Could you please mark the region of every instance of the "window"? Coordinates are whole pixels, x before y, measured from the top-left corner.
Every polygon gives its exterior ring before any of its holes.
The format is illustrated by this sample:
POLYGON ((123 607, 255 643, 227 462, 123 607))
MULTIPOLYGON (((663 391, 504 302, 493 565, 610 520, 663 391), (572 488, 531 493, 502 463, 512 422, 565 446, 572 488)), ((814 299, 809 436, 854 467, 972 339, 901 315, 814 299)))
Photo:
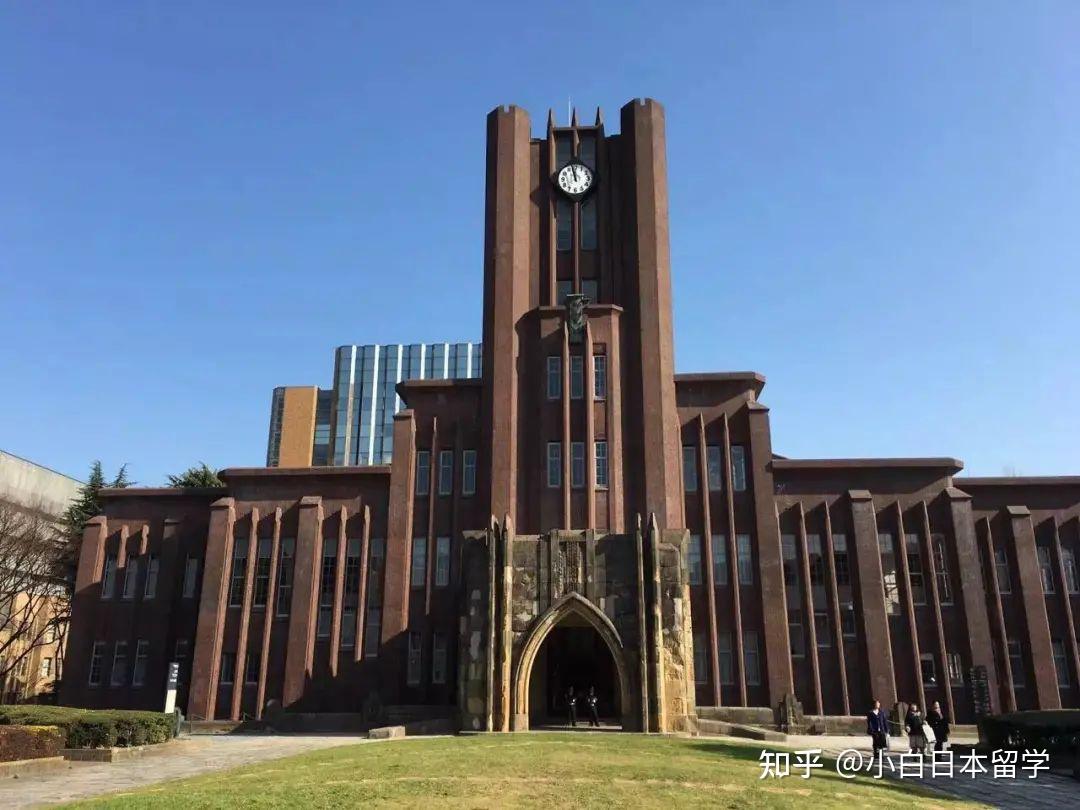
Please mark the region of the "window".
POLYGON ((221 656, 219 682, 220 685, 230 685, 234 683, 236 659, 235 653, 229 652, 223 652, 221 656))
POLYGON ((588 300, 591 303, 598 301, 598 280, 594 279, 581 279, 581 292, 588 300))
POLYGON ((805 656, 805 644, 804 633, 802 624, 801 611, 797 608, 788 608, 788 615, 789 639, 791 656, 794 658, 800 658, 805 656))
POLYGON ((445 684, 447 679, 447 665, 448 651, 447 638, 444 633, 436 632, 433 636, 432 679, 432 684, 445 684))
POLYGON ((750 686, 760 685, 760 657, 758 647, 758 637, 756 631, 743 631, 743 653, 746 684, 750 686))
POLYGON ((571 442, 571 486, 574 488, 583 488, 585 484, 585 450, 583 442, 571 442))
POLYGON ((607 390, 607 359, 606 355, 597 354, 593 356, 593 379, 594 399, 598 400, 602 400, 606 398, 607 390))
POLYGON ((242 607, 244 597, 248 547, 247 540, 237 537, 234 542, 229 597, 229 607, 242 607))
POLYGON ((702 556, 701 541, 701 535, 691 534, 688 549, 687 560, 689 579, 690 585, 702 585, 702 567, 701 560, 702 556))
POLYGON ((715 492, 720 491, 723 485, 722 478, 722 457, 721 448, 716 445, 707 445, 706 450, 707 482, 709 490, 715 492))
POLYGON ((321 638, 329 637, 332 624, 337 556, 337 538, 324 538, 320 569, 319 590, 319 609, 317 619, 317 636, 321 638))
POLYGON ((597 202, 595 198, 582 202, 581 207, 580 225, 581 229, 580 246, 582 250, 595 250, 597 246, 597 202))
POLYGON ((253 601, 253 606, 257 608, 265 608, 268 597, 270 576, 272 545, 272 538, 265 537, 259 539, 257 549, 257 558, 256 562, 253 601))
POLYGON ((964 686, 964 678, 961 658, 959 654, 955 652, 947 653, 947 667, 950 684, 954 686, 964 686))
POLYGON ((371 540, 369 555, 366 616, 364 642, 364 657, 369 658, 377 657, 381 642, 381 616, 383 573, 385 558, 385 540, 381 538, 376 538, 371 540))
POLYGON ((407 679, 407 685, 419 685, 421 681, 422 669, 422 651, 421 634, 418 632, 410 632, 408 638, 407 679))
POLYGON ((926 604, 925 586, 921 556, 921 548, 918 534, 908 533, 905 537, 910 587, 913 602, 916 606, 926 604))
POLYGON ((714 586, 727 586, 728 582, 728 573, 727 546, 726 535, 718 534, 711 537, 713 565, 714 586))
POLYGON ((52 667, 53 661, 52 657, 43 657, 40 663, 40 670, 39 675, 40 679, 49 679, 52 675, 52 667))
POLYGON ((547 356, 546 388, 548 400, 557 400, 561 398, 562 394, 562 379, 561 358, 558 356, 547 356))
POLYGON ((572 237, 572 205, 569 200, 560 197, 556 203, 556 221, 557 231, 556 246, 558 251, 569 251, 572 247, 571 241, 572 237))
POLYGON ((424 587, 426 583, 426 561, 427 541, 427 537, 414 537, 412 545, 411 570, 410 584, 411 588, 415 589, 424 587))
POLYGON ((606 489, 608 486, 608 450, 606 440, 599 440, 594 443, 595 453, 595 484, 597 489, 606 489))
POLYGON ((562 462, 561 461, 561 443, 557 442, 547 442, 547 486, 550 488, 559 488, 561 485, 562 462))
POLYGON ((115 593, 115 577, 117 558, 117 554, 110 554, 105 557, 103 569, 101 599, 110 599, 114 597, 115 593))
POLYGON ((707 655, 706 636, 704 632, 695 632, 693 635, 693 653, 695 684, 704 684, 708 682, 707 671, 708 666, 707 659, 707 655))
POLYGON ((746 458, 744 446, 734 445, 731 448, 733 491, 738 492, 745 491, 747 487, 746 458))
POLYGON ((817 587, 823 587, 825 584, 825 567, 822 552, 822 547, 820 535, 816 534, 808 534, 806 538, 807 544, 807 551, 810 574, 810 581, 812 586, 817 587))
POLYGON ((720 680, 722 685, 730 685, 734 684, 734 674, 732 648, 732 637, 729 632, 719 633, 718 644, 718 661, 720 673, 720 680))
POLYGON ((925 653, 920 655, 920 662, 922 677, 924 684, 928 686, 937 686, 936 667, 933 654, 925 653))
POLYGON ((1037 551, 1043 589, 1045 594, 1053 594, 1055 591, 1050 554, 1049 548, 1043 546, 1039 546, 1037 551))
POLYGON ((878 542, 883 578, 883 590, 887 613, 891 615, 898 615, 900 611, 900 602, 896 561, 892 535, 887 533, 878 533, 878 542))
POLYGON ((684 446, 682 450, 684 487, 686 492, 695 492, 698 488, 698 474, 696 460, 696 448, 692 446, 684 446))
POLYGON ((149 650, 149 640, 137 640, 136 653, 132 677, 132 687, 140 687, 144 685, 145 681, 149 650))
POLYGON ((45 643, 49 644, 57 642, 58 637, 58 621, 53 621, 47 626, 45 634, 45 643))
POLYGON ((127 641, 116 641, 114 649, 114 656, 110 680, 110 685, 114 687, 125 685, 127 681, 127 641))
POLYGON ((146 599, 154 599, 156 594, 160 563, 158 555, 150 553, 147 557, 147 567, 143 598, 146 599))
POLYGON ((435 587, 445 587, 449 585, 450 571, 450 560, 451 546, 450 537, 446 536, 442 536, 436 538, 436 554, 435 587))
POLYGON ((1070 684, 1069 674, 1066 656, 1065 645, 1063 641, 1059 639, 1052 639, 1052 647, 1054 663, 1056 673, 1058 686, 1067 688, 1070 684))
POLYGON ((245 654, 244 683, 247 685, 257 685, 259 680, 260 668, 260 660, 258 655, 250 651, 245 654))
POLYGON ((845 534, 833 534, 833 546, 835 573, 837 586, 844 586, 851 584, 849 558, 845 534))
POLYGON ((814 616, 814 621, 816 640, 816 646, 819 648, 827 648, 831 647, 831 631, 827 612, 823 611, 815 611, 814 616))
POLYGON ((847 602, 840 605, 841 626, 842 634, 845 639, 855 639, 857 635, 857 629, 855 612, 853 603, 847 602))
POLYGON ((198 580, 199 561, 198 558, 189 556, 186 560, 184 573, 183 588, 182 592, 183 598, 188 599, 195 598, 198 580))
POLYGON ((179 662, 187 661, 186 660, 188 656, 190 643, 188 639, 177 639, 175 643, 174 652, 174 661, 179 662))
POLYGON ((1018 641, 1008 640, 1007 645, 1013 684, 1014 688, 1024 688, 1026 681, 1024 660, 1021 647, 1018 641))
POLYGON ((931 534, 931 546, 934 558, 935 573, 939 599, 942 605, 951 605, 953 601, 950 577, 948 571, 948 561, 946 551, 944 534, 931 534))
POLYGON ((1004 548, 999 548, 994 550, 994 564, 999 593, 1004 594, 1011 593, 1011 582, 1008 561, 1006 552, 1004 548))
POLYGON ((453 490, 453 463, 454 455, 452 450, 442 450, 439 454, 439 467, 438 494, 441 496, 446 496, 451 494, 453 490))
POLYGON ((1062 549, 1061 553, 1062 563, 1064 569, 1066 589, 1069 594, 1075 594, 1080 593, 1080 576, 1078 576, 1078 571, 1075 556, 1072 550, 1068 549, 1062 549))
POLYGON ((122 591, 122 599, 127 600, 133 599, 135 595, 138 577, 138 558, 131 557, 127 559, 124 569, 124 579, 122 591))
POLYGON ((475 450, 464 450, 462 453, 462 496, 471 496, 475 494, 476 488, 476 472, 477 454, 475 450))
POLYGON ((290 611, 293 579, 293 563, 295 544, 295 538, 286 538, 281 540, 277 577, 276 600, 276 615, 281 616, 288 616, 290 611))
POLYGON ((782 565, 784 584, 789 593, 789 598, 797 598, 797 590, 799 586, 799 572, 796 548, 796 537, 791 534, 781 534, 782 565))
POLYGON ((571 399, 582 399, 584 395, 583 356, 579 355, 570 355, 570 393, 571 399))
POLYGON ((351 649, 355 646, 357 627, 356 627, 359 605, 361 554, 362 540, 356 536, 348 540, 346 548, 346 560, 344 580, 342 616, 340 632, 340 648, 345 649, 351 649))
POLYGON ((106 645, 105 642, 99 641, 93 643, 90 665, 89 668, 88 686, 97 686, 101 685, 102 675, 103 659, 106 645))
POLYGON ((418 496, 425 496, 429 494, 430 480, 430 450, 418 450, 416 454, 416 470, 415 493, 418 496))
POLYGON ((736 534, 737 545, 739 585, 753 585, 754 582, 752 560, 751 539, 749 534, 736 534))
POLYGON ((557 304, 560 306, 564 305, 567 297, 573 292, 573 280, 561 279, 557 281, 557 304))

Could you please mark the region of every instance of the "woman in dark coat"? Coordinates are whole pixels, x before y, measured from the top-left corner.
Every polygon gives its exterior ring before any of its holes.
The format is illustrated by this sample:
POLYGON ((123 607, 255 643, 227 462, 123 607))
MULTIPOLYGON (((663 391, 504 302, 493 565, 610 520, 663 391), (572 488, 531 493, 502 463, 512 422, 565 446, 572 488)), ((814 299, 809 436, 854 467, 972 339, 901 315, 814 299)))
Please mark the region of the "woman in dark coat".
POLYGON ((873 709, 867 714, 867 732, 872 738, 874 757, 880 756, 888 746, 888 722, 883 711, 881 710, 880 701, 874 700, 873 709))
POLYGON ((909 734, 910 753, 914 753, 925 754, 927 742, 924 729, 925 720, 920 712, 917 704, 912 704, 905 718, 905 727, 909 734))
POLYGON ((926 722, 934 732, 935 740, 934 751, 944 751, 944 744, 948 741, 948 737, 950 730, 950 724, 948 716, 944 714, 938 701, 935 701, 931 709, 926 715, 926 722))

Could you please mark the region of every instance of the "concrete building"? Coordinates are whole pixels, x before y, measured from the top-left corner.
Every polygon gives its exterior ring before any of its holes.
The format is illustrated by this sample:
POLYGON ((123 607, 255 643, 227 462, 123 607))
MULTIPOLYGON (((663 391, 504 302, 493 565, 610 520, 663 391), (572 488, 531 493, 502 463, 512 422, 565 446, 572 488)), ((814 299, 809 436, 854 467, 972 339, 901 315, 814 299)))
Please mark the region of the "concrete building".
MULTIPOLYGON (((473 729, 524 729, 561 714, 565 690, 598 689, 602 713, 631 729, 666 731, 693 728, 699 708, 753 718, 798 701, 808 716, 863 714, 870 701, 940 701, 959 723, 1000 709, 1080 707, 1080 659, 1074 620, 1080 597, 1075 557, 1080 548, 1080 478, 963 479, 955 458, 789 459, 774 454, 762 375, 750 371, 676 375, 673 359, 664 112, 656 101, 639 99, 622 107, 617 135, 602 122, 557 126, 552 116, 538 138, 524 109, 500 106, 488 115, 482 373, 477 379, 404 379, 383 390, 382 422, 399 396, 405 408, 393 416, 393 441, 386 465, 225 470, 225 487, 204 491, 126 489, 105 494, 105 511, 87 527, 80 561, 65 700, 75 705, 158 707, 168 661, 184 663, 184 705, 195 718, 261 717, 265 712, 367 712, 374 707, 409 706, 473 729), (161 572, 151 598, 138 584, 120 589, 133 565, 161 572)), ((343 462, 360 461, 346 438, 343 462)))

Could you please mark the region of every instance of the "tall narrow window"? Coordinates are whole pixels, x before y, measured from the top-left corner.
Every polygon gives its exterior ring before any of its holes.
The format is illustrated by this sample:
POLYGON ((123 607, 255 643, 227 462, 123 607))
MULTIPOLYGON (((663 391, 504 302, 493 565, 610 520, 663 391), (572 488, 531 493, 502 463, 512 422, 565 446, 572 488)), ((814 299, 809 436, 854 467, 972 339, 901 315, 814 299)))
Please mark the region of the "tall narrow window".
POLYGON ((606 440, 599 440, 594 443, 595 451, 595 484, 598 489, 606 489, 608 486, 608 449, 606 440))
POLYGON ((452 450, 442 450, 439 454, 439 467, 438 494, 441 496, 447 496, 451 494, 453 490, 453 466, 454 454, 452 450))
POLYGON ((1071 549, 1062 549, 1061 554, 1065 577, 1066 589, 1069 594, 1075 594, 1080 593, 1080 582, 1075 555, 1071 549))
POLYGON ((920 662, 922 679, 927 686, 937 686, 937 681, 936 665, 933 655, 929 653, 924 653, 920 655, 920 662))
POLYGON ((954 651, 947 654, 947 666, 950 685, 963 687, 964 683, 964 677, 962 663, 960 655, 954 651))
POLYGON ((412 589, 423 588, 426 583, 426 561, 427 541, 426 537, 421 536, 413 539, 412 546, 410 585, 412 589))
POLYGON ((571 442, 571 486, 574 488, 582 488, 585 484, 585 446, 583 442, 571 442))
POLYGON ((998 548, 994 550, 994 563, 999 593, 1003 594, 1007 594, 1011 593, 1011 582, 1008 561, 1006 552, 1004 548, 998 548))
POLYGON ((845 534, 833 534, 833 541, 834 562, 837 587, 842 586, 851 585, 849 556, 845 534))
POLYGON ((116 687, 125 685, 127 681, 128 667, 127 641, 115 641, 113 662, 110 679, 110 685, 116 687))
POLYGON ((445 684, 447 679, 447 669, 448 647, 446 634, 439 632, 435 632, 433 636, 432 665, 432 684, 445 684))
POLYGON ((750 535, 746 534, 736 534, 738 561, 737 559, 738 567, 739 581, 740 585, 753 585, 754 581, 753 573, 751 539, 750 535))
POLYGON ((550 488, 559 488, 561 485, 562 465, 561 454, 561 443, 557 442, 547 442, 547 486, 550 488))
POLYGON ((734 444, 731 448, 733 491, 738 492, 746 491, 747 486, 747 476, 745 447, 734 444))
POLYGON ((697 457, 696 448, 692 446, 683 446, 682 451, 682 460, 684 487, 686 492, 696 492, 698 488, 698 480, 697 457))
POLYGON ((1043 588, 1045 594, 1051 594, 1055 593, 1055 589, 1049 548, 1040 545, 1037 549, 1038 560, 1043 588))
POLYGON ((573 281, 569 279, 560 279, 556 281, 557 288, 556 292, 557 298, 557 305, 562 306, 565 304, 566 299, 573 291, 573 281))
POLYGON ((137 640, 136 651, 132 676, 132 687, 142 687, 145 682, 149 649, 149 640, 137 640))
POLYGON ((580 246, 582 250, 595 250, 597 247, 597 200, 595 198, 584 201, 581 205, 581 229, 580 246))
POLYGON ((718 492, 722 490, 723 483, 722 478, 722 455, 721 448, 717 445, 706 445, 707 477, 708 485, 710 492, 718 492))
POLYGON ((260 659, 258 655, 252 651, 248 651, 245 655, 244 684, 249 685, 257 685, 259 680, 260 668, 260 659))
POLYGON ((714 586, 728 586, 728 573, 727 540, 726 535, 720 534, 714 534, 711 538, 713 563, 714 586))
POLYGON ((187 661, 190 643, 189 639, 177 639, 175 643, 173 661, 180 663, 187 661))
POLYGON ((128 558, 124 569, 125 573, 122 594, 122 598, 126 600, 131 600, 135 596, 138 577, 138 557, 133 556, 128 558))
POLYGON ((105 558, 103 568, 101 599, 110 599, 114 597, 115 593, 115 586, 117 559, 117 555, 115 554, 108 554, 105 558))
POLYGON ((346 563, 344 580, 342 618, 340 637, 340 645, 342 649, 351 649, 355 646, 356 634, 356 626, 359 607, 360 576, 361 562, 361 538, 355 536, 347 541, 346 552, 346 563))
POLYGON ((220 665, 219 680, 219 685, 231 685, 235 682, 236 656, 234 652, 222 652, 220 665))
POLYGON ((599 284, 597 279, 582 278, 580 282, 581 286, 581 292, 590 303, 594 303, 598 301, 598 288, 599 284))
POLYGON ((1021 646, 1018 641, 1008 640, 1007 645, 1013 684, 1014 688, 1023 688, 1026 683, 1025 665, 1021 646))
POLYGON ((407 685, 420 685, 422 674, 422 640, 421 633, 417 632, 409 632, 408 636, 407 685))
POLYGON ((695 632, 693 635, 693 641, 694 679, 696 684, 704 684, 708 682, 708 662, 706 640, 706 634, 703 632, 695 632))
POLYGON ((730 685, 734 684, 734 671, 732 649, 732 637, 730 632, 721 632, 718 638, 718 661, 720 673, 720 681, 722 685, 730 685))
POLYGON ((1058 686, 1066 688, 1070 686, 1070 682, 1065 645, 1061 639, 1052 639, 1052 650, 1057 679, 1058 686))
POLYGON ((194 598, 196 594, 198 579, 199 561, 197 557, 188 556, 186 560, 185 565, 183 585, 182 592, 183 598, 188 599, 194 598))
POLYGON ((419 496, 425 496, 429 494, 430 480, 430 450, 418 450, 416 454, 416 471, 415 494, 419 496))
POLYGON ((760 685, 760 656, 758 646, 758 634, 754 631, 743 631, 743 653, 746 685, 751 686, 760 685))
POLYGON ((945 544, 945 536, 941 534, 931 534, 930 543, 934 559, 934 573, 936 578, 939 602, 943 605, 951 605, 953 601, 951 583, 949 574, 947 554, 945 544))
POLYGON ((914 533, 906 533, 905 539, 910 587, 913 602, 916 606, 926 604, 925 586, 922 563, 919 535, 914 533))
POLYGON ((594 399, 599 400, 605 399, 607 394, 607 355, 595 354, 593 357, 593 377, 594 399))
POLYGON ((154 599, 156 595, 160 564, 159 558, 157 554, 147 554, 147 567, 143 598, 146 599, 154 599))
POLYGON ((831 647, 831 630, 827 612, 823 610, 819 610, 814 612, 814 622, 816 641, 817 648, 827 648, 831 647))
POLYGON ((476 472, 477 454, 475 450, 464 450, 462 453, 462 496, 471 496, 475 494, 476 488, 476 472))
POLYGON ((280 544, 276 594, 276 615, 281 616, 288 616, 291 608, 295 538, 283 538, 280 544))
POLYGON ((325 638, 330 636, 332 625, 337 558, 337 537, 326 537, 323 541, 319 582, 319 606, 317 618, 317 637, 325 638))
POLYGON ((582 399, 584 395, 584 384, 583 355, 570 355, 570 393, 571 399, 582 399))
POLYGON ((557 356, 548 356, 546 366, 546 390, 548 400, 557 400, 561 398, 562 392, 562 378, 561 357, 557 356))
POLYGON ((842 634, 845 639, 855 639, 857 636, 857 625, 853 602, 845 602, 840 605, 841 615, 841 626, 842 634))
POLYGON ((229 599, 229 607, 242 607, 244 597, 248 549, 248 543, 247 538, 241 539, 238 535, 234 541, 230 582, 229 599))
POLYGON ((572 205, 569 200, 560 197, 557 201, 556 205, 557 251, 569 251, 572 247, 572 214, 573 210, 572 205))
POLYGON ((88 686, 100 686, 102 679, 103 660, 107 643, 101 641, 97 641, 93 644, 88 674, 88 686))
POLYGON ((691 534, 688 548, 687 559, 689 582, 692 585, 700 585, 702 582, 702 566, 701 562, 702 558, 701 539, 701 535, 691 534))
POLYGON ((820 535, 816 534, 808 534, 806 537, 808 561, 810 570, 810 582, 813 587, 818 588, 825 586, 825 568, 820 535))
POLYGON ((265 608, 267 601, 269 589, 272 545, 273 541, 269 536, 258 539, 253 596, 253 606, 257 608, 265 608))
POLYGON ((888 533, 878 533, 878 542, 883 580, 884 597, 888 615, 900 615, 900 601, 895 550, 892 535, 888 533))
POLYGON ((385 557, 385 539, 375 537, 371 542, 369 553, 366 617, 364 635, 364 658, 372 658, 377 657, 381 642, 381 629, 383 572, 385 557))
POLYGON ((446 536, 441 536, 436 538, 436 554, 435 587, 445 587, 449 585, 450 575, 451 551, 451 546, 450 537, 446 536))
POLYGON ((795 608, 789 607, 788 613, 789 640, 791 657, 800 658, 805 656, 805 645, 801 611, 796 606, 795 608))
POLYGON ((797 556, 795 535, 791 534, 781 534, 782 566, 785 587, 788 592, 789 601, 793 598, 798 599, 799 577, 799 568, 797 556))

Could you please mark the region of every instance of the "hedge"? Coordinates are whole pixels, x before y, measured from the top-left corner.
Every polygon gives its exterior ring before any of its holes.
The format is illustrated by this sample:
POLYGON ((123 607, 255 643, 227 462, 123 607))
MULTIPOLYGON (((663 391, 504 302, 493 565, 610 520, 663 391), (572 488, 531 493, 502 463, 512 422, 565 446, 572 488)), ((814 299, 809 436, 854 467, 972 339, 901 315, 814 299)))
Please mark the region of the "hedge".
POLYGON ((0 762, 59 756, 65 744, 65 737, 63 732, 55 726, 11 726, 0 726, 0 762))
POLYGON ((980 743, 991 749, 1029 749, 1046 750, 1052 754, 1076 754, 1080 749, 1080 710, 1049 710, 1041 711, 1018 712, 980 718, 979 723, 980 743))
POLYGON ((58 727, 64 736, 64 748, 96 748, 137 746, 164 742, 172 737, 175 729, 174 715, 147 711, 117 710, 93 710, 64 707, 36 705, 16 705, 12 706, 0 706, 0 726, 22 726, 45 725, 58 727))

